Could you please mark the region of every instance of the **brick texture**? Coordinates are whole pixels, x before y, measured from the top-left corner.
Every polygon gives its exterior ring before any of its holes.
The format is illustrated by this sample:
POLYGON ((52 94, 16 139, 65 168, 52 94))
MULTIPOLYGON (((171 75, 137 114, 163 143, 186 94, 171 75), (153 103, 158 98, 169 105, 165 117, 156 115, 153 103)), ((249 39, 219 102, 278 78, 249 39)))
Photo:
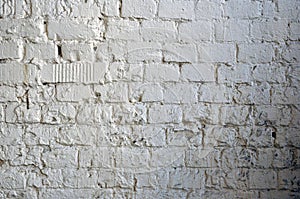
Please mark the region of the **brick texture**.
POLYGON ((300 25, 299 20, 300 4, 298 0, 0 0, 0 198, 55 199, 87 199, 102 198, 131 199, 154 198, 164 199, 235 198, 300 198, 300 89, 300 25))

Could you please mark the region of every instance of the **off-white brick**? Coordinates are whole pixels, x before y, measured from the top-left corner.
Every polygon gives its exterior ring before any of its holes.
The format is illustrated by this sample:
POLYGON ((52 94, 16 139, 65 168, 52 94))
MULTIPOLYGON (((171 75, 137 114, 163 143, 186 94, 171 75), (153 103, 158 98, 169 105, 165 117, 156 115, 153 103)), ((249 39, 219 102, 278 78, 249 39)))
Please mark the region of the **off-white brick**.
POLYGON ((197 100, 198 95, 197 93, 198 89, 197 85, 191 84, 165 84, 164 95, 164 102, 167 103, 196 103, 198 99, 197 100))
POLYGON ((182 41, 188 42, 199 41, 209 41, 211 40, 213 31, 212 30, 212 24, 208 21, 198 21, 194 22, 191 22, 183 23, 179 25, 179 39, 182 41))
POLYGON ((69 61, 73 62, 80 61, 93 61, 93 51, 92 46, 91 44, 77 43, 65 43, 67 44, 62 44, 61 48, 62 56, 63 59, 69 61))
POLYGON ((163 48, 164 59, 165 61, 176 62, 186 62, 195 63, 197 60, 197 51, 195 46, 191 44, 180 44, 176 43, 172 44, 172 43, 170 44, 166 44, 163 48))
POLYGON ((25 58, 26 60, 30 60, 35 58, 43 60, 55 59, 55 48, 54 44, 50 43, 44 43, 40 44, 26 44, 25 47, 25 58))
POLYGON ((183 64, 181 68, 181 78, 184 80, 194 82, 210 82, 215 81, 215 66, 212 64, 183 64))
POLYGON ((175 24, 175 22, 169 21, 163 21, 153 20, 151 21, 143 21, 141 24, 141 35, 144 40, 149 41, 176 41, 176 37, 177 31, 175 24))
POLYGON ((171 81, 178 81, 179 79, 180 74, 179 73, 179 68, 177 65, 173 64, 148 64, 150 65, 145 65, 145 77, 144 77, 146 81, 154 81, 158 82, 171 81))
POLYGON ((225 44, 202 44, 198 45, 199 57, 199 61, 204 62, 234 62, 235 60, 235 48, 233 44, 227 44, 223 43, 225 44))
POLYGON ((106 37, 112 39, 131 40, 137 41, 140 40, 140 25, 138 21, 122 20, 118 20, 112 19, 108 21, 107 28, 106 37))
POLYGON ((122 3, 122 16, 127 17, 147 18, 152 18, 155 16, 157 9, 156 1, 152 0, 124 0, 122 3), (144 6, 141 6, 142 5, 144 6))
POLYGON ((57 99, 60 101, 67 101, 71 102, 76 101, 80 101, 86 99, 92 98, 93 97, 92 92, 90 86, 78 85, 58 85, 57 88, 57 99))
POLYGON ((158 16, 163 18, 180 19, 193 19, 195 14, 194 13, 194 1, 190 0, 178 0, 174 1, 170 0, 164 0, 166 1, 162 1, 159 3, 158 12, 158 16))
POLYGON ((195 7, 195 13, 196 19, 220 19, 222 16, 222 10, 220 9, 221 5, 221 3, 222 2, 213 0, 214 1, 207 0, 203 0, 201 1, 197 1, 195 7))
POLYGON ((269 170, 251 170, 249 174, 250 180, 250 188, 254 189, 257 188, 263 189, 270 188, 276 188, 277 186, 277 179, 275 171, 269 170))
POLYGON ((128 85, 125 83, 121 83, 115 82, 117 83, 112 83, 108 84, 95 86, 94 91, 96 95, 97 98, 98 96, 98 100, 100 100, 104 102, 127 102, 128 100, 128 85))
POLYGON ((215 24, 215 28, 216 40, 221 42, 224 41, 241 41, 239 42, 248 41, 250 38, 250 32, 249 34, 250 28, 250 23, 246 20, 224 20, 226 21, 222 21, 215 24))
POLYGON ((3 42, 1 43, 0 44, 0 59, 18 59, 22 58, 22 46, 20 42, 3 42))
POLYGON ((142 84, 131 84, 130 87, 130 101, 133 102, 162 102, 163 100, 163 87, 160 85, 156 83, 146 83, 142 84))
POLYGON ((248 65, 236 65, 235 67, 231 67, 224 65, 220 65, 218 68, 218 83, 228 83, 232 82, 241 83, 248 83, 252 81, 251 74, 251 67, 248 65))
POLYGON ((149 122, 152 123, 178 123, 182 121, 182 111, 180 107, 179 106, 165 105, 155 105, 149 108, 149 122))
POLYGON ((80 22, 82 23, 72 20, 66 19, 62 19, 60 20, 50 20, 47 27, 48 31, 48 35, 50 39, 65 40, 79 40, 96 39, 100 39, 103 29, 103 22, 99 21, 95 25, 91 22, 80 22))
POLYGON ((3 83, 14 84, 18 84, 23 83, 23 82, 25 79, 25 74, 24 69, 25 71, 25 66, 17 62, 12 62, 14 63, 0 64, 0 81, 3 83))
POLYGON ((252 18, 259 17, 260 15, 260 3, 256 1, 247 0, 243 0, 239 1, 229 0, 231 1, 226 1, 224 5, 224 15, 229 17, 232 18, 243 18, 241 19, 248 18, 252 18))
POLYGON ((286 20, 279 20, 275 21, 257 21, 253 22, 251 29, 251 33, 254 39, 270 41, 274 41, 274 40, 278 41, 279 40, 283 40, 287 39, 288 35, 288 21, 286 20))
POLYGON ((290 34, 290 38, 294 40, 299 40, 300 36, 300 24, 295 22, 290 24, 290 29, 291 33, 290 34))
POLYGON ((239 62, 248 63, 267 63, 272 61, 272 60, 275 56, 275 51, 271 44, 265 43, 261 44, 257 43, 258 44, 242 44, 238 45, 238 60, 239 62))

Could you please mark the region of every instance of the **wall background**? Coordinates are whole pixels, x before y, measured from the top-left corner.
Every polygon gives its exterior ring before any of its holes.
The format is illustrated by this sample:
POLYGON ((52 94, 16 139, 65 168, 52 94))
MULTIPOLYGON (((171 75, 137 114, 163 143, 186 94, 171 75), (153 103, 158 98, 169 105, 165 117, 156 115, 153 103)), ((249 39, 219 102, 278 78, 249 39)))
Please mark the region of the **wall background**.
POLYGON ((300 198, 300 167, 299 103, 300 51, 299 0, 119 0, 0 0, 0 198, 38 198, 42 199, 73 198, 300 198))

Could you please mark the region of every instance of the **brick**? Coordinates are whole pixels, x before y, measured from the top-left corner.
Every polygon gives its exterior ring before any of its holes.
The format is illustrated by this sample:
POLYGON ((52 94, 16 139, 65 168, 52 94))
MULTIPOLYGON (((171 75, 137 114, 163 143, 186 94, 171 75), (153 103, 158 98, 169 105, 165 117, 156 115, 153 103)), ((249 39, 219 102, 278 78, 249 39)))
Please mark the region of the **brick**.
POLYGON ((170 44, 166 44, 164 47, 163 45, 163 51, 164 59, 165 61, 174 62, 186 62, 195 63, 197 60, 197 53, 196 48, 194 45, 190 44, 181 44, 174 43, 170 44))
POLYGON ((161 126, 157 125, 146 125, 142 126, 136 126, 133 130, 134 137, 133 142, 136 146, 140 146, 144 145, 149 146, 165 146, 166 144, 166 137, 165 133, 166 129, 161 126))
POLYGON ((212 64, 183 64, 181 68, 181 79, 192 82, 214 82, 215 80, 215 71, 216 69, 214 65, 212 64))
POLYGON ((161 50, 162 48, 160 43, 156 42, 127 42, 127 51, 124 55, 127 60, 128 63, 143 63, 148 62, 146 63, 153 62, 160 62, 162 59, 162 54, 161 50))
POLYGON ((43 20, 41 19, 34 19, 36 20, 28 19, 2 19, 0 22, 0 35, 7 38, 13 38, 17 39, 21 37, 30 39, 31 40, 38 40, 38 38, 43 38, 45 37, 43 29, 44 29, 43 24, 43 20))
POLYGON ((112 39, 128 40, 139 41, 140 39, 140 24, 136 21, 132 21, 124 19, 125 20, 116 20, 112 19, 108 21, 107 28, 106 37, 112 39))
POLYGON ((212 38, 212 33, 213 33, 212 29, 212 25, 210 22, 206 21, 194 21, 196 22, 191 22, 183 23, 179 25, 179 39, 182 41, 190 42, 195 41, 210 41, 212 38))
POLYGON ((278 176, 278 180, 279 188, 284 189, 292 190, 296 190, 299 189, 299 181, 300 177, 299 174, 299 170, 297 169, 286 169, 279 171, 278 176))
POLYGON ((197 1, 195 7, 195 16, 197 20, 200 19, 210 19, 208 20, 214 19, 218 19, 222 18, 222 10, 220 9, 221 5, 221 2, 217 1, 204 0, 200 1, 197 1))
POLYGON ((171 166, 176 168, 181 167, 185 164, 184 161, 184 151, 182 147, 177 147, 172 146, 168 147, 164 147, 162 148, 160 147, 156 148, 152 148, 151 153, 151 157, 150 162, 151 170, 155 168, 163 169, 164 168, 167 166, 171 166))
POLYGON ((39 145, 50 145, 51 142, 52 144, 57 137, 58 139, 58 128, 53 126, 47 125, 30 125, 26 127, 24 131, 24 142, 25 144, 30 146, 39 145))
POLYGON ((80 61, 93 61, 93 51, 92 46, 91 44, 79 43, 63 43, 61 47, 62 58, 65 60, 73 62, 80 61))
POLYGON ((154 197, 157 198, 165 198, 163 197, 170 198, 185 198, 187 197, 187 193, 186 192, 182 190, 166 189, 157 190, 147 189, 141 189, 143 190, 139 190, 136 195, 139 198, 141 198, 145 196, 145 195, 149 196, 153 196, 148 198, 154 199, 154 197))
POLYGON ((105 80, 105 75, 107 71, 108 65, 107 63, 103 62, 98 62, 92 63, 86 62, 80 63, 72 63, 56 64, 43 66, 41 70, 41 78, 42 82, 51 83, 98 83, 103 83, 105 80))
POLYGON ((143 78, 143 68, 144 68, 142 64, 126 64, 122 62, 114 62, 110 64, 108 68, 107 79, 111 80, 112 81, 136 81, 138 82, 142 80, 143 78))
POLYGON ((119 168, 142 168, 146 170, 149 165, 150 156, 150 152, 146 149, 140 150, 142 149, 132 148, 128 148, 120 147, 122 148, 118 148, 116 152, 116 167, 119 168))
POLYGON ((25 59, 29 61, 35 58, 36 59, 49 60, 53 60, 56 58, 55 53, 55 48, 54 44, 50 43, 39 43, 37 44, 25 44, 25 59))
POLYGON ((287 76, 286 78, 287 68, 279 65, 261 64, 254 66, 252 73, 254 80, 260 82, 282 83, 288 82, 287 81, 287 76))
POLYGON ((124 0, 126 1, 122 2, 122 16, 125 17, 147 18, 151 18, 155 17, 156 11, 157 13, 157 8, 156 1, 152 0, 124 0), (139 6, 142 5, 144 6, 139 6))
POLYGON ((78 197, 81 198, 88 197, 92 197, 93 195, 93 193, 89 190, 91 189, 69 189, 71 188, 65 189, 44 189, 46 188, 42 189, 41 190, 40 196, 46 199, 55 198, 57 198, 66 199, 70 197, 74 198, 78 197))
POLYGON ((271 44, 263 43, 265 44, 242 44, 238 45, 238 61, 244 63, 267 63, 272 61, 275 56, 275 52, 271 44))
POLYGON ((286 47, 283 51, 282 53, 282 57, 285 61, 290 62, 292 62, 299 63, 300 59, 300 55, 299 57, 300 51, 300 47, 299 43, 292 43, 286 47))
POLYGON ((218 114, 217 109, 216 109, 208 104, 202 103, 199 103, 195 104, 185 105, 183 108, 183 121, 190 122, 194 122, 201 121, 206 123, 210 123, 217 122, 217 116, 218 114))
POLYGON ((120 1, 116 0, 104 0, 103 10, 102 8, 102 10, 105 15, 110 16, 119 16, 119 13, 120 1))
POLYGON ((169 186, 172 188, 188 188, 199 189, 203 187, 204 183, 204 174, 203 170, 197 169, 178 169, 170 171, 169 175, 170 177, 169 186), (188 178, 185 177, 188 176, 188 178))
POLYGON ((0 122, 4 122, 5 121, 4 108, 1 104, 0 106, 0 122))
POLYGON ((227 20, 219 22, 215 24, 215 28, 216 40, 222 42, 222 41, 226 41, 230 42, 235 41, 244 42, 249 40, 250 39, 250 35, 249 31, 250 23, 246 20, 237 20, 231 19, 233 20, 227 20))
POLYGON ((176 37, 177 31, 176 27, 175 22, 171 21, 164 21, 152 20, 150 21, 142 21, 141 26, 141 35, 144 40, 149 41, 176 41, 176 37))
POLYGON ((219 163, 220 152, 217 151, 209 148, 203 149, 197 148, 199 149, 194 150, 190 150, 186 151, 187 166, 189 167, 198 168, 207 168, 216 167, 220 164, 219 163))
POLYGON ((290 25, 290 32, 291 30, 290 34, 290 38, 293 40, 299 40, 300 36, 300 24, 295 22, 293 24, 293 21, 290 25))
POLYGON ((218 78, 218 83, 229 83, 233 82, 238 83, 249 83, 252 81, 251 74, 251 66, 247 65, 237 65, 233 67, 231 67, 224 65, 220 65, 217 70, 218 78))
POLYGON ((271 90, 272 92, 272 96, 271 100, 273 104, 297 104, 300 102, 298 102, 300 95, 299 89, 296 87, 287 87, 279 85, 274 85, 271 90))
POLYGON ((48 21, 47 26, 48 32, 48 36, 50 39, 61 40, 78 40, 97 39, 101 39, 102 31, 103 33, 102 21, 98 21, 98 23, 94 25, 91 21, 87 23, 83 21, 82 23, 67 19, 62 19, 60 20, 52 20, 48 21))
POLYGON ((22 84, 25 79, 24 75, 24 71, 25 67, 22 64, 18 63, 11 63, 7 64, 0 64, 0 80, 2 83, 11 84, 22 84))
POLYGON ((1 5, 2 9, 0 13, 0 17, 3 18, 23 18, 27 17, 31 15, 31 6, 32 6, 31 2, 29 2, 24 0, 18 1, 14 0, 10 0, 7 2, 1 2, 1 5))
POLYGON ((75 121, 76 111, 74 105, 66 103, 64 104, 44 105, 42 108, 42 121, 48 124, 52 124, 69 123, 75 123, 75 121))
POLYGON ((281 105, 274 106, 268 105, 259 105, 261 106, 256 106, 254 110, 254 116, 255 122, 257 125, 261 125, 265 124, 270 125, 268 124, 277 125, 286 125, 290 123, 292 118, 291 115, 291 108, 287 106, 281 105))
POLYGON ((269 84, 267 83, 261 83, 263 84, 249 86, 245 85, 240 85, 236 87, 236 91, 234 94, 233 99, 234 99, 236 103, 241 104, 261 104, 259 105, 266 104, 270 104, 271 102, 271 95, 270 97, 271 88, 269 84))
POLYGON ((0 85, 0 101, 3 102, 8 102, 17 101, 16 95, 16 91, 14 87, 6 86, 2 85, 1 87, 0 85))
POLYGON ((198 101, 197 96, 198 96, 197 93, 198 89, 197 85, 189 84, 180 84, 176 83, 178 84, 165 84, 164 95, 164 102, 168 104, 169 103, 177 103, 181 104, 188 103, 195 103, 198 101))
POLYGON ((93 97, 92 91, 90 87, 91 86, 77 85, 59 85, 55 88, 57 88, 57 99, 60 101, 67 101, 72 102, 81 101, 85 99, 88 99, 93 97))
POLYGON ((1 43, 0 44, 0 59, 21 59, 22 57, 22 46, 20 42, 3 42, 1 43))
POLYGON ((199 92, 199 102, 203 102, 224 103, 228 103, 232 101, 232 98, 233 92, 232 88, 226 86, 221 84, 219 85, 211 83, 207 84, 204 84, 200 85, 199 92))
POLYGON ((158 16, 162 18, 179 19, 193 19, 195 14, 194 13, 194 1, 188 0, 178 0, 174 1, 170 0, 165 0, 167 1, 162 1, 159 3, 158 12, 158 16))
POLYGON ((156 171, 150 174, 151 175, 144 174, 146 173, 141 173, 136 175, 137 181, 137 187, 142 189, 156 187, 167 188, 168 181, 168 172, 164 170, 160 170, 162 171, 156 171))
POLYGON ((109 105, 96 105, 86 104, 82 104, 79 108, 78 113, 76 116, 76 120, 78 124, 94 124, 92 123, 101 124, 106 124, 112 121, 112 107, 109 105))
POLYGON ((77 156, 78 151, 73 147, 62 147, 58 148, 55 148, 50 151, 43 153, 41 158, 47 167, 54 168, 77 168, 78 165, 77 156))
POLYGON ((114 151, 112 148, 104 147, 99 147, 95 148, 86 148, 80 151, 79 152, 79 166, 83 168, 111 168, 113 163, 113 157, 114 151))
POLYGON ((17 145, 21 144, 21 139, 23 132, 23 130, 21 126, 20 126, 9 124, 5 125, 1 125, 0 134, 0 141, 1 145, 17 145))
POLYGON ((204 62, 234 62, 235 60, 235 48, 233 44, 227 44, 223 43, 225 44, 204 44, 198 45, 199 59, 199 61, 204 62))
POLYGON ((220 122, 225 125, 227 124, 240 125, 245 125, 250 123, 251 122, 251 118, 249 118, 249 107, 245 106, 222 106, 220 112, 220 122))
POLYGON ((23 172, 18 171, 2 170, 1 172, 0 187, 3 189, 21 189, 25 187, 25 178, 24 174, 21 173, 23 172))
POLYGON ((147 122, 147 110, 145 104, 137 103, 135 104, 123 104, 116 106, 113 107, 113 116, 112 120, 114 123, 125 124, 143 124, 147 122))
POLYGON ((160 85, 156 83, 143 83, 141 84, 130 84, 130 101, 133 102, 162 102, 163 100, 163 87, 160 85))
POLYGON ((231 1, 227 1, 224 5, 224 15, 229 17, 230 18, 243 18, 241 19, 248 18, 252 18, 259 17, 260 15, 260 3, 256 1, 246 0, 237 1, 229 0, 231 1))
POLYGON ((149 64, 145 66, 145 75, 144 77, 146 81, 166 82, 169 81, 178 81, 179 79, 180 74, 179 73, 179 68, 177 65, 173 64, 149 64))
POLYGON ((128 85, 124 83, 120 83, 116 82, 117 83, 113 83, 95 86, 94 90, 95 94, 98 98, 99 101, 106 102, 127 102, 128 100, 128 85))
POLYGON ((279 0, 277 4, 278 14, 277 16, 284 19, 297 19, 299 12, 299 5, 298 1, 291 1, 287 2, 283 0, 279 0))
POLYGON ((178 123, 182 121, 182 111, 180 107, 172 105, 156 105, 149 108, 149 122, 152 123, 178 123))
POLYGON ((276 188, 277 186, 277 176, 275 172, 276 171, 268 170, 250 170, 249 174, 250 180, 249 178, 250 185, 250 189, 269 189, 276 188))
POLYGON ((251 35, 252 35, 254 39, 260 40, 271 41, 286 40, 288 36, 288 21, 286 20, 278 20, 276 21, 257 21, 253 22, 251 29, 251 35))

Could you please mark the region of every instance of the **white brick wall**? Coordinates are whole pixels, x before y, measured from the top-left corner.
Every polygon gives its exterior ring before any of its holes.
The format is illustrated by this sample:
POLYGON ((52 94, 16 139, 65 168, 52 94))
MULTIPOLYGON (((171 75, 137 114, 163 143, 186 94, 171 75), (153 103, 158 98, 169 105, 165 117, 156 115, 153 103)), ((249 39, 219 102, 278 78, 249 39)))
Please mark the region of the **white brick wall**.
POLYGON ((91 0, 0 0, 0 198, 61 199, 78 198, 189 198, 299 198, 300 126, 299 86, 300 82, 300 47, 299 0, 91 0))

